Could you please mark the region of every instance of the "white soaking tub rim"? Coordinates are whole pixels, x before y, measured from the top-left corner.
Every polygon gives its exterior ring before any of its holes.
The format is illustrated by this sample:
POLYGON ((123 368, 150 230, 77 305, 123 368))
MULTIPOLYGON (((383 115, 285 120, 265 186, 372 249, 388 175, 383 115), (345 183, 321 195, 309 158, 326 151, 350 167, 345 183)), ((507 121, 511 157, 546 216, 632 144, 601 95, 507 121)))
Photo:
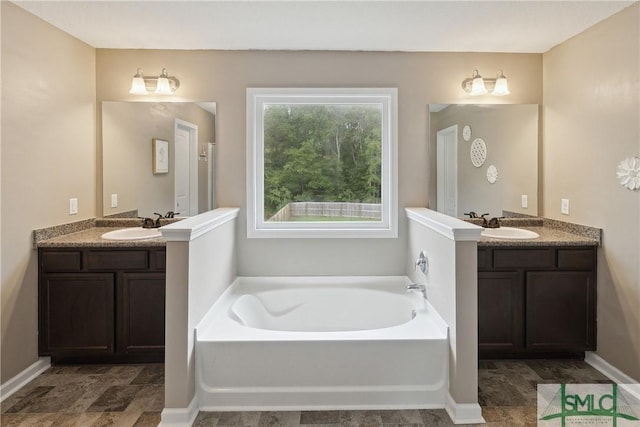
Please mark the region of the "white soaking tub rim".
POLYGON ((196 337, 198 341, 217 342, 232 342, 279 341, 283 342, 302 341, 329 341, 334 342, 344 340, 377 341, 381 340, 396 341, 410 341, 434 339, 442 339, 448 337, 448 327, 434 308, 417 292, 406 292, 406 285, 412 282, 405 276, 311 276, 257 277, 239 276, 225 291, 196 328, 196 337), (243 295, 289 289, 297 290, 319 288, 328 289, 333 287, 353 288, 380 291, 403 296, 414 303, 416 316, 408 322, 384 328, 340 331, 285 331, 254 328, 240 324, 229 315, 229 311, 236 299, 243 295))
POLYGON ((311 287, 281 288, 261 291, 238 296, 229 307, 229 316, 240 325, 255 329, 285 332, 341 332, 383 329, 403 325, 416 317, 416 304, 410 298, 383 290, 340 286, 315 286, 311 287))

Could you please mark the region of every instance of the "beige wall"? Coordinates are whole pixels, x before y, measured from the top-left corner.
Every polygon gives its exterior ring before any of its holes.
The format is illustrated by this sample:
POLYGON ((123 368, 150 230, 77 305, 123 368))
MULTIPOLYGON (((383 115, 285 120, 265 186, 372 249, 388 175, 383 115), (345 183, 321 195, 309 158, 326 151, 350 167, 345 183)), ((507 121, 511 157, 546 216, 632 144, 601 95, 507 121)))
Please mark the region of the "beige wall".
POLYGON ((2 1, 1 31, 2 35, 2 113, 1 124, 2 140, 1 189, 2 207, 1 328, 2 352, 1 379, 3 383, 37 360, 37 255, 31 244, 31 233, 33 229, 89 218, 95 216, 95 50, 6 1, 2 1), (79 199, 78 215, 69 216, 69 200, 72 196, 79 199))
MULTIPOLYGON (((430 150, 436 151, 436 132, 453 125, 458 125, 457 169, 458 183, 458 193, 457 216, 462 217, 465 212, 474 211, 479 214, 488 213, 492 216, 501 216, 503 210, 538 216, 538 189, 538 104, 515 105, 484 106, 478 105, 452 105, 439 112, 431 114, 430 150), (475 167, 470 160, 470 144, 476 138, 481 138, 486 142, 487 154, 485 163, 480 167, 475 167), (492 184, 488 182, 486 174, 489 165, 494 165, 498 171, 498 180, 492 184), (462 132, 464 125, 469 125, 473 131, 470 141, 463 141, 462 132), (521 208, 521 195, 528 195, 528 208, 521 208)), ((432 159, 430 179, 436 181, 436 159, 432 159)), ((430 200, 435 207, 436 194, 430 194, 430 200)))
POLYGON ((639 8, 636 4, 591 28, 544 54, 544 143, 543 148, 544 216, 603 228, 603 245, 599 252, 598 269, 598 355, 640 382, 640 193, 622 188, 616 177, 617 164, 623 159, 640 154, 639 8), (570 216, 560 215, 560 198, 570 199, 570 216))
MULTIPOLYGON (((246 143, 245 100, 247 87, 315 86, 320 87, 398 87, 399 112, 399 206, 426 206, 428 202, 429 165, 428 132, 428 104, 444 102, 451 103, 469 102, 469 96, 462 91, 459 83, 476 68, 490 72, 501 69, 508 70, 512 95, 500 98, 490 97, 474 98, 474 102, 541 103, 541 55, 533 54, 386 53, 378 52, 308 52, 111 50, 97 49, 97 96, 99 101, 140 99, 128 94, 132 74, 140 66, 149 74, 164 67, 181 80, 181 86, 175 100, 207 100, 217 102, 218 171, 217 205, 246 207, 246 143)), ((239 245, 239 275, 347 274, 402 274, 406 249, 406 219, 400 214, 400 239, 291 239, 287 240, 247 239, 245 216, 241 210, 238 227, 239 245)))

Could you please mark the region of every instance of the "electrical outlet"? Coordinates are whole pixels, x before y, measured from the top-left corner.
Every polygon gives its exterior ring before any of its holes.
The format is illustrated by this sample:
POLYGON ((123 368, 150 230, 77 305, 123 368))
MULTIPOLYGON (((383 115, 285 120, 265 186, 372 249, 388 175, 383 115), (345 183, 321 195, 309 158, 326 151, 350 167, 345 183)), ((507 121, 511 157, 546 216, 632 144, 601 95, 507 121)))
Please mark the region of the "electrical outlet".
POLYGON ((69 201, 69 213, 70 215, 74 215, 78 213, 78 199, 76 198, 70 198, 69 201))
POLYGON ((116 194, 111 194, 111 208, 116 208, 118 205, 118 195, 116 194))
POLYGON ((561 214, 569 215, 569 199, 561 199, 561 214))
POLYGON ((528 196, 526 195, 521 195, 521 207, 524 208, 528 208, 528 196))

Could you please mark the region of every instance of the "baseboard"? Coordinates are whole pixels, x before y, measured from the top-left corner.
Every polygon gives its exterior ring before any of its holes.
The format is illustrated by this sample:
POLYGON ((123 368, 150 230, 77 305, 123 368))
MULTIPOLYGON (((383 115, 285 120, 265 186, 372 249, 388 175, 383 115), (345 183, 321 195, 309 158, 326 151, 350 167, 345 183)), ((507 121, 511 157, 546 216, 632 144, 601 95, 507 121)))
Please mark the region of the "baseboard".
POLYGON ((194 396, 187 408, 164 408, 161 414, 161 421, 158 427, 190 427, 196 419, 199 410, 196 397, 194 396))
POLYGON ((51 366, 50 357, 40 357, 39 360, 34 363, 12 378, 0 385, 0 402, 8 398, 51 366))
POLYGON ((480 405, 478 403, 464 404, 457 404, 450 394, 448 394, 445 408, 454 424, 478 424, 485 423, 480 405))
POLYGON ((640 400, 640 384, 635 380, 608 362, 596 353, 590 351, 585 353, 585 362, 613 381, 630 394, 636 399, 640 400))

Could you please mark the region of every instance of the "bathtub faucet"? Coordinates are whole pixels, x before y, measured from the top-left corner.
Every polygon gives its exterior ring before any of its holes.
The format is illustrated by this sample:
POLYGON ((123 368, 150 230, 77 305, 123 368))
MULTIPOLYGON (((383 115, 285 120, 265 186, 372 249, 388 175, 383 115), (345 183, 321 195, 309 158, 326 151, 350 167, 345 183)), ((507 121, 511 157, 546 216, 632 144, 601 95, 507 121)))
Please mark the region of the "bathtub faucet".
POLYGON ((421 292, 425 300, 427 299, 426 285, 422 284, 410 284, 408 285, 407 286, 407 291, 415 290, 421 292))

